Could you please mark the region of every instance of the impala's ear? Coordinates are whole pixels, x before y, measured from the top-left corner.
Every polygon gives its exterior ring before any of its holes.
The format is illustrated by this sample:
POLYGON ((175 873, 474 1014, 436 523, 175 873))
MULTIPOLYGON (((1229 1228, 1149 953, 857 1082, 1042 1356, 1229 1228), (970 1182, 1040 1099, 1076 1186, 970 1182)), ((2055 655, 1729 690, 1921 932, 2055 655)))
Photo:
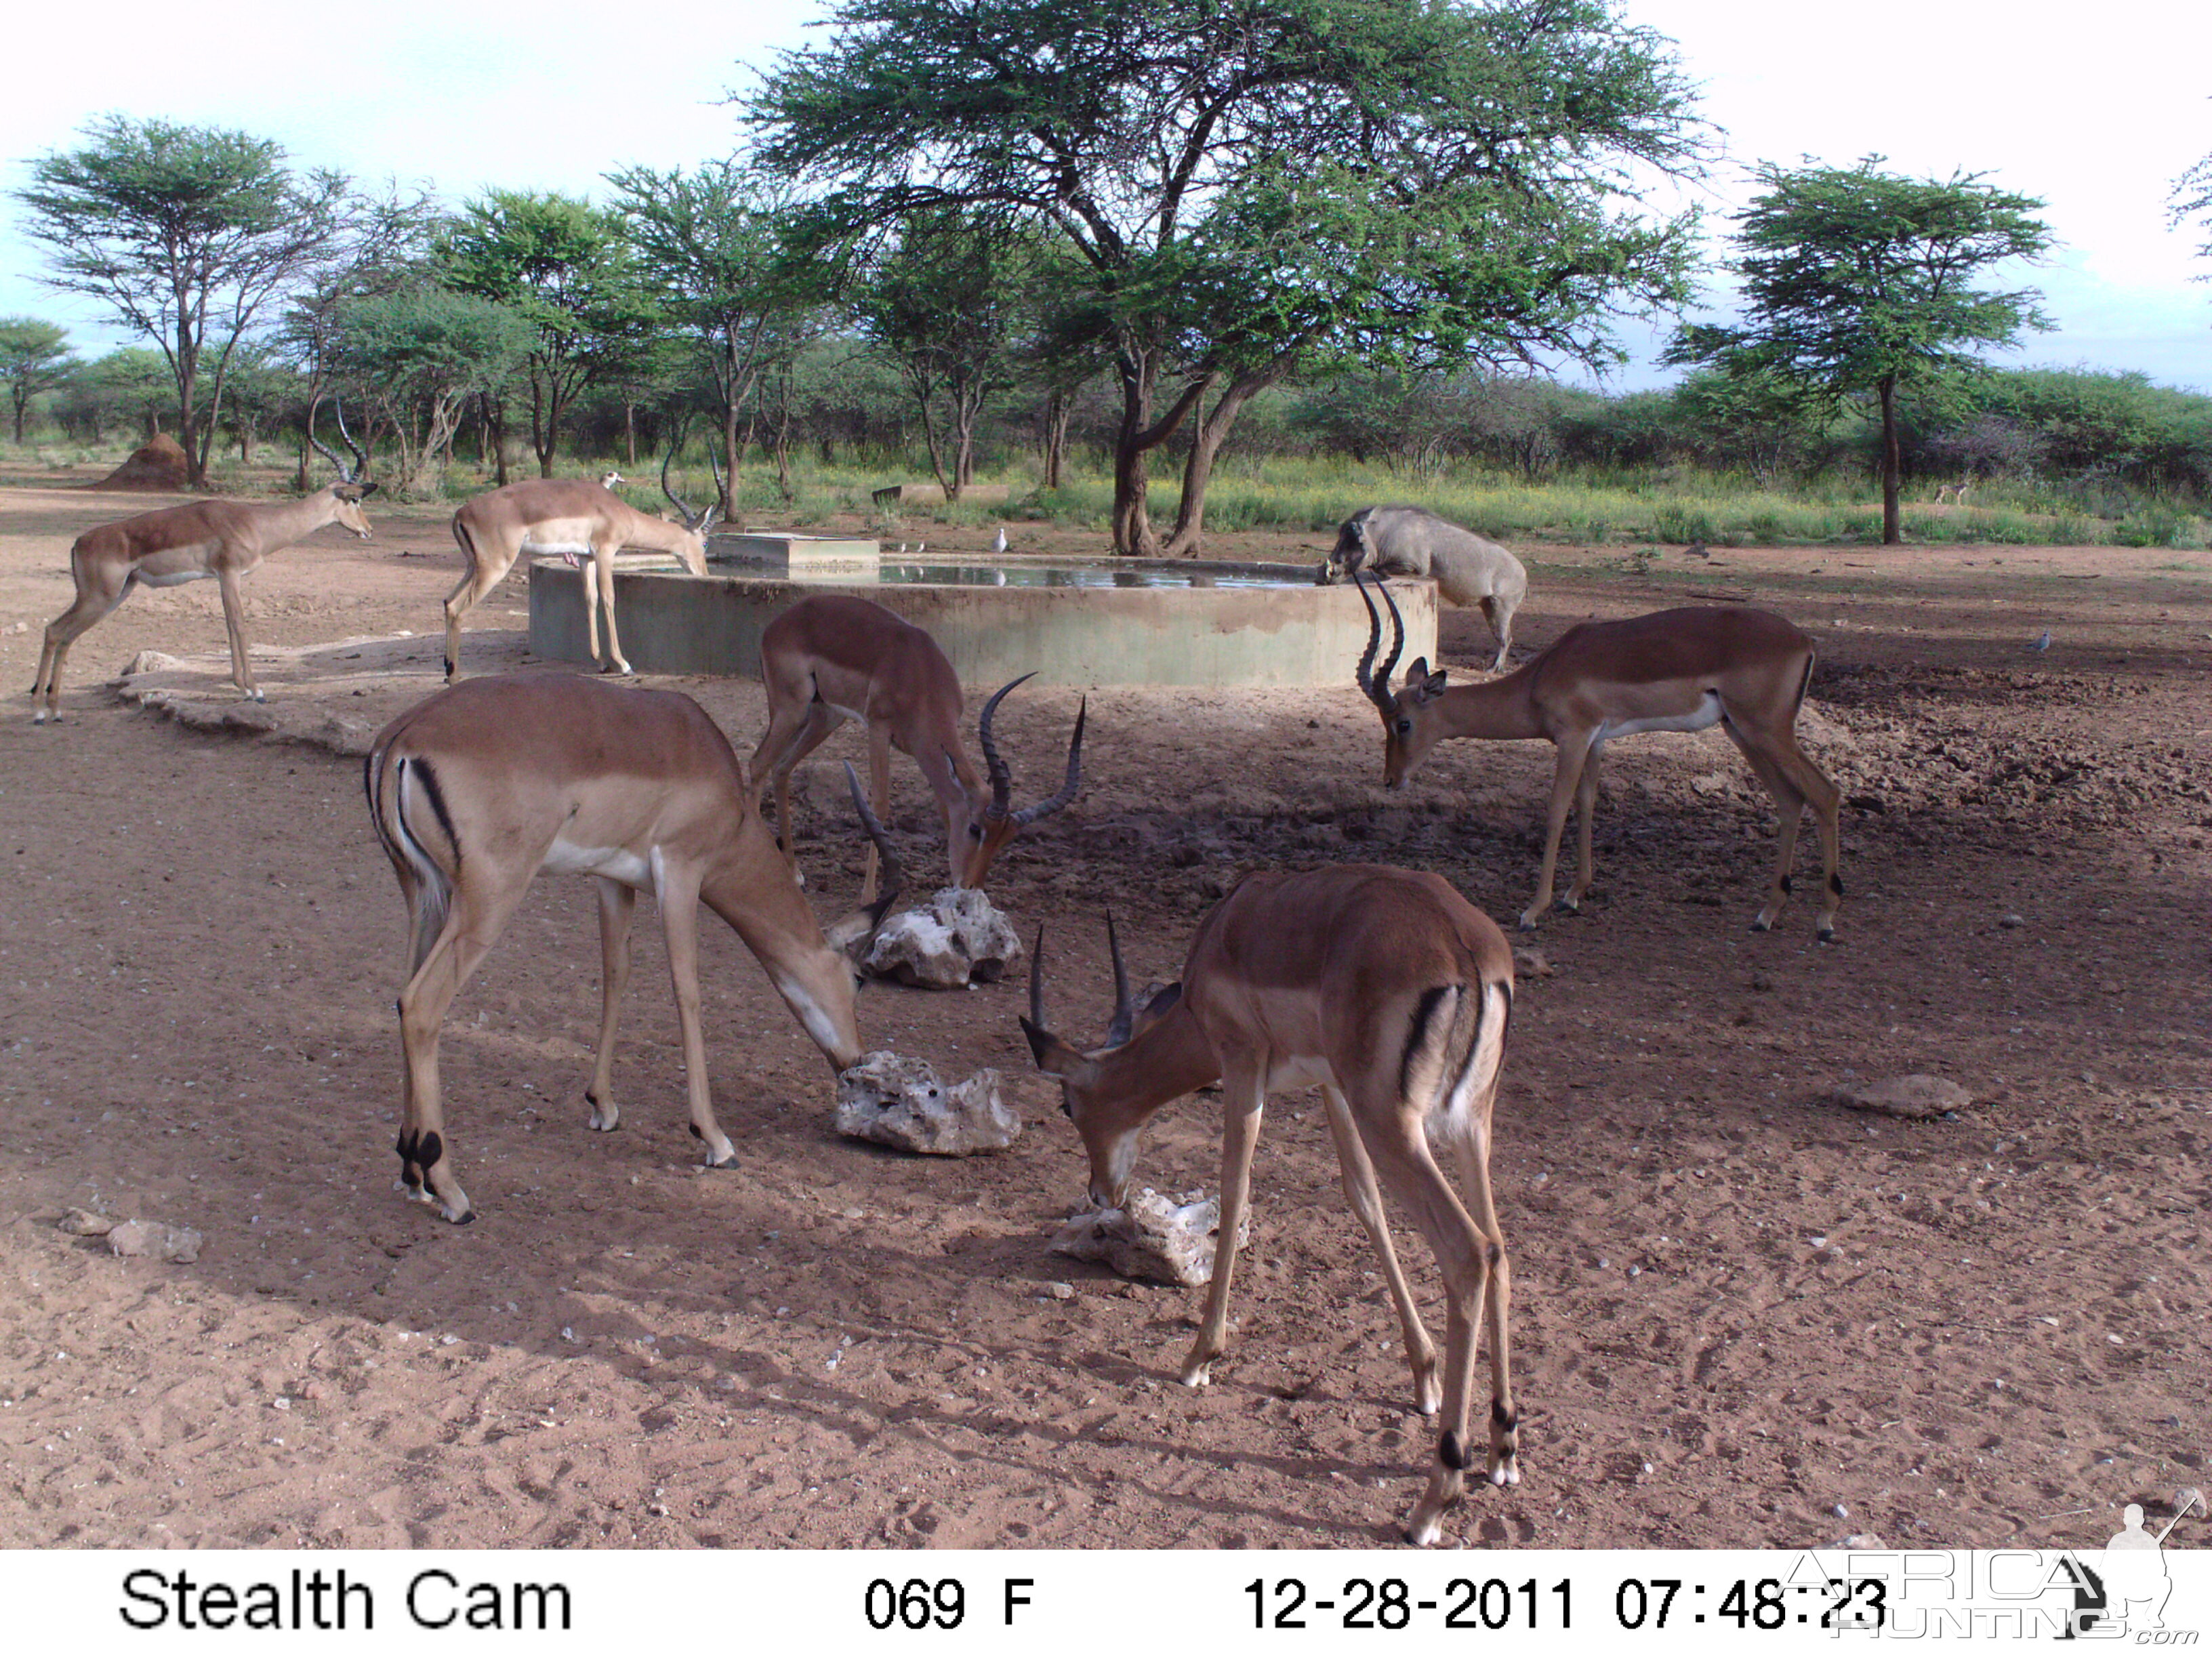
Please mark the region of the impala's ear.
POLYGON ((1042 1075, 1065 1080, 1084 1065, 1084 1056, 1069 1044, 1034 1023, 1028 1016, 1018 1016, 1024 1035, 1028 1041, 1036 1068, 1042 1075))
POLYGON ((1407 672, 1407 685, 1413 690, 1417 698, 1424 700, 1437 696, 1445 688, 1446 674, 1441 668, 1432 672, 1428 668, 1425 657, 1415 659, 1407 672))

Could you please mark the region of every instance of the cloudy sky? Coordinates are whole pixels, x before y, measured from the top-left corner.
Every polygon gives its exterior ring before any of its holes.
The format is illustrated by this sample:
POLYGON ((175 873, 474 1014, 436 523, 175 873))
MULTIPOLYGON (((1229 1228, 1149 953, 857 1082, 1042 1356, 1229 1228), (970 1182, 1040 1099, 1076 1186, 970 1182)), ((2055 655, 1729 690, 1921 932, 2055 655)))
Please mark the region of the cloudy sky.
MULTIPOLYGON (((2061 246, 2045 264, 1999 279, 2041 288, 2057 331, 2034 338, 2011 362, 2141 370, 2160 382, 2212 391, 2212 261, 2195 253, 2212 228, 2169 229, 2165 210, 2173 179, 2212 149, 2212 8, 2197 0, 2120 0, 2040 23, 2041 7, 1995 8, 1984 0, 1863 0, 1850 8, 1786 8, 1763 0, 1626 0, 1628 15, 1673 39, 1731 156, 1698 191, 1717 238, 1746 198, 1748 165, 1760 160, 1844 164, 1879 151, 1892 171, 1923 177, 1984 173, 1992 185, 2042 198, 2061 246)), ((731 153, 740 135, 724 94, 811 34, 812 0, 666 0, 629 11, 560 1, 491 7, 394 0, 347 14, 263 0, 221 0, 195 8, 115 0, 83 15, 48 7, 9 29, 15 72, 0 105, 0 190, 21 188, 32 159, 69 145, 87 121, 109 112, 239 128, 280 140, 297 162, 430 183, 452 201, 492 185, 589 192, 607 170, 637 163, 665 167, 731 153)), ((0 314, 30 313, 65 323, 92 351, 124 341, 91 306, 39 288, 39 259, 11 200, 0 202, 0 314)), ((1656 384, 1648 329, 1630 337, 1639 356, 1615 385, 1656 384)))

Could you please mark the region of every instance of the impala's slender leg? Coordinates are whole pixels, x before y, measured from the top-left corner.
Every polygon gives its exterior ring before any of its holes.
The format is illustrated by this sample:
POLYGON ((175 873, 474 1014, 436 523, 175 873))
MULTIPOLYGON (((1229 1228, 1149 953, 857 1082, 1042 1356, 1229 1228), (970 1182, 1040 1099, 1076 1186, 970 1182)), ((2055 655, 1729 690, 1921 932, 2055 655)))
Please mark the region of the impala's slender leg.
MULTIPOLYGON (((1547 811, 1547 832, 1537 891, 1517 922, 1522 931, 1534 930, 1539 918, 1552 903, 1559 848, 1569 809, 1573 803, 1590 748, 1587 733, 1567 734, 1558 740, 1554 782, 1547 811)), ((1573 909, 1572 903, 1561 905, 1562 908, 1573 909)))
POLYGON ((635 902, 635 890, 622 882, 602 877, 596 879, 602 953, 603 1008, 592 1082, 586 1092, 591 1129, 609 1132, 618 1127, 622 1113, 611 1093, 611 1077, 618 1015, 631 965, 630 936, 635 902))
POLYGON ((1415 1545, 1432 1544, 1439 1534, 1441 1516, 1463 1492, 1465 1470, 1473 1461, 1467 1451, 1478 1320, 1485 1306, 1492 1249, 1433 1160, 1415 1114, 1394 1100, 1362 1116, 1360 1127, 1370 1157, 1388 1188, 1406 1206, 1437 1255, 1446 1291, 1447 1317, 1437 1460, 1429 1486, 1407 1522, 1406 1536, 1415 1545))
POLYGON ((1344 1190, 1353 1212, 1365 1229, 1378 1255, 1399 1318, 1413 1380, 1416 1409, 1426 1415, 1435 1414, 1440 1405, 1435 1346, 1420 1318, 1411 1290, 1395 1251, 1376 1184, 1375 1172, 1353 1122, 1348 1102, 1339 1089, 1325 1085, 1322 1090, 1331 1129, 1340 1157, 1344 1190))
POLYGON ((1246 1054, 1231 1057, 1223 1078, 1224 1143, 1218 1227, 1214 1259, 1200 1334, 1187 1357, 1179 1379, 1186 1387, 1202 1387, 1209 1382, 1211 1363, 1225 1350, 1229 1303, 1239 1240, 1249 1207, 1250 1170, 1264 1106, 1265 1057, 1246 1054))
POLYGON ((734 1148, 719 1126, 713 1113, 700 1009, 697 927, 700 883, 696 873, 672 872, 655 858, 656 893, 669 961, 685 1060, 690 1133, 704 1145, 710 1167, 732 1168, 738 1162, 734 1148))
POLYGON ((50 718, 58 724, 58 692, 65 660, 74 641, 120 604, 137 582, 134 573, 111 588, 95 574, 88 581, 80 571, 76 599, 45 629, 40 663, 32 691, 34 706, 33 724, 42 723, 50 718), (43 711, 36 706, 42 689, 46 701, 43 711))
POLYGON ((603 672, 630 673, 632 669, 620 651, 615 620, 614 583, 616 548, 610 546, 603 550, 594 548, 586 580, 588 592, 592 583, 597 583, 591 606, 590 635, 594 659, 598 662, 598 621, 599 611, 604 610, 606 637, 606 661, 600 665, 603 672))
POLYGON ((1518 1485, 1520 1478, 1517 1459, 1517 1413, 1511 1393, 1510 1329, 1510 1255, 1497 1215, 1489 1171, 1492 1111, 1498 1082, 1494 1073, 1469 1119, 1469 1133, 1452 1138, 1464 1182, 1473 1199, 1470 1213, 1485 1242, 1489 1267, 1484 1311, 1490 1351, 1492 1388, 1488 1478, 1498 1486, 1518 1485))
POLYGON ((779 672, 779 664, 765 653, 762 661, 763 689, 770 714, 769 723, 747 763, 746 775, 756 787, 773 777, 776 791, 779 844, 795 875, 795 851, 789 821, 788 782, 791 771, 842 724, 844 715, 820 697, 810 669, 779 672))
POLYGON ((1815 931, 1821 941, 1832 940, 1843 890, 1839 872, 1839 824, 1840 790, 1792 742, 1788 748, 1759 741, 1729 720, 1723 726, 1775 799, 1780 820, 1776 872, 1766 905, 1753 925, 1754 931, 1767 931, 1778 919, 1790 889, 1790 872, 1803 809, 1811 806, 1822 853, 1824 878, 1815 931))
POLYGON ((466 529, 457 521, 454 534, 464 556, 465 572, 443 603, 446 622, 446 679, 450 683, 457 675, 461 619, 503 580, 519 556, 520 540, 514 547, 480 549, 466 529))
MULTIPOLYGON (((888 726, 872 724, 867 732, 872 806, 879 822, 888 819, 889 807, 890 734, 888 726)), ((864 907, 874 903, 879 884, 879 853, 872 840, 868 848, 860 903, 864 907)))
POLYGON ((404 1103, 398 1148, 403 1166, 402 1182, 412 1197, 437 1204, 446 1219, 460 1224, 474 1219, 474 1211, 456 1178, 443 1135, 439 1040, 442 1020, 450 1004, 501 933, 528 887, 527 871, 537 866, 533 859, 523 875, 502 881, 488 871, 454 890, 444 925, 400 995, 398 1006, 404 1063, 404 1103))
POLYGON ((259 690, 252 672, 242 624, 242 603, 237 574, 227 568, 216 571, 216 580, 222 600, 234 670, 233 680, 249 701, 265 702, 265 695, 259 690))
POLYGON ((1577 792, 1576 810, 1577 826, 1577 875, 1559 908, 1571 913, 1577 911, 1594 879, 1593 847, 1594 823, 1602 745, 1593 744, 1588 750, 1577 792))

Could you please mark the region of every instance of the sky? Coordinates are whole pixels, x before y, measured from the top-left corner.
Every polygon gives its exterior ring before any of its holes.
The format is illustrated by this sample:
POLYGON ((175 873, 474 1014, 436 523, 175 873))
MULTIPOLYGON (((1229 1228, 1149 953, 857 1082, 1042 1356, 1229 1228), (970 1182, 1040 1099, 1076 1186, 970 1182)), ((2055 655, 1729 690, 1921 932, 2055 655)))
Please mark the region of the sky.
MULTIPOLYGON (((1970 0, 1861 0, 1849 8, 1775 5, 1771 0, 1624 0, 1626 17, 1672 40, 1729 157, 1683 198, 1702 204, 1716 260, 1759 161, 1845 166, 1878 152, 1890 172, 1925 179, 1978 173, 1993 185, 2039 198, 2059 245, 2041 265, 1993 271, 1991 282, 2039 289, 2056 328, 1997 362, 2142 371, 2157 382, 2212 392, 2212 284, 2206 225, 2169 228, 2166 212, 2173 180, 2212 149, 2212 6, 2197 0, 2109 0, 2091 14, 1970 0)), ((0 192, 22 188, 33 159, 71 146, 86 124, 107 112, 233 128, 279 140, 296 163, 431 185, 454 203, 491 185, 594 193, 605 173, 639 163, 664 169, 732 154, 743 137, 726 96, 789 50, 821 38, 813 0, 663 0, 635 15, 552 0, 522 8, 390 0, 354 13, 304 13, 293 0, 215 0, 198 8, 112 0, 86 21, 51 6, 9 24, 13 76, 0 104, 0 192)), ((39 287, 40 255, 12 199, 0 200, 0 314, 34 314, 69 325, 78 350, 95 354, 128 339, 91 304, 39 287)), ((1674 378, 1654 362, 1669 322, 1625 330, 1632 361, 1606 384, 1636 390, 1674 378)), ((1716 276, 1709 316, 1724 314, 1727 294, 1716 276)))

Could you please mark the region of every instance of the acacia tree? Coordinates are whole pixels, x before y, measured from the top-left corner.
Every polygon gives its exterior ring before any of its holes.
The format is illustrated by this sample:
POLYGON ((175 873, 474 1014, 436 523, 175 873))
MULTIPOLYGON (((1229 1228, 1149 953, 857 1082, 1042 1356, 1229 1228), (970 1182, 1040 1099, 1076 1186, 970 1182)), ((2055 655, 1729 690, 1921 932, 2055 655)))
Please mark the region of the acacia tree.
POLYGON ((797 315, 819 302, 825 292, 823 273, 809 258, 800 204, 787 185, 734 161, 705 163, 692 173, 636 167, 607 176, 617 194, 613 203, 660 307, 669 319, 697 338, 714 384, 727 466, 723 486, 723 516, 734 514, 741 459, 740 417, 797 315))
POLYGON ((312 452, 310 441, 328 386, 340 309, 357 301, 385 296, 425 280, 434 239, 442 217, 433 197, 425 186, 407 190, 388 182, 381 192, 356 199, 337 235, 295 289, 276 333, 280 348, 305 377, 295 485, 304 490, 310 485, 312 452))
POLYGON ((1678 331, 1664 360, 1674 364, 1710 364, 1745 380, 1766 376, 1801 388, 1831 409, 1844 398, 1873 398, 1880 411, 1885 544, 1901 541, 1899 392, 1984 369, 1972 348, 2013 346, 2024 328, 2048 329, 2034 290, 1990 291, 1972 285, 1990 265, 2041 256, 2054 238, 2035 215, 2043 201, 1983 185, 1983 174, 1954 173, 1948 180, 1915 180, 1877 171, 1885 157, 1869 155, 1850 169, 1759 164, 1755 175, 1765 189, 1736 219, 1744 320, 1741 326, 1692 325, 1678 331))
POLYGON ((916 216, 902 226, 898 239, 859 288, 854 306, 862 328, 879 356, 896 367, 920 413, 932 469, 950 502, 972 481, 976 424, 990 396, 1012 384, 1027 276, 1034 263, 1025 237, 988 218, 949 210, 916 216))
POLYGON ((470 398, 500 385, 523 359, 532 345, 532 331, 525 320, 507 307, 473 296, 422 284, 385 295, 353 300, 338 311, 333 366, 343 381, 356 388, 362 401, 389 422, 398 447, 400 491, 417 490, 448 451, 470 398))
POLYGON ((67 331, 60 326, 27 316, 0 318, 0 384, 6 385, 13 411, 15 442, 20 446, 24 442, 26 412, 31 398, 64 382, 83 365, 67 347, 67 331))
POLYGON ((1659 36, 1622 22, 1602 0, 842 0, 827 45, 787 55, 745 112, 763 133, 763 162, 821 188, 828 207, 855 230, 944 209, 992 207, 1037 225, 1079 254, 1121 392, 1115 461, 1114 545, 1125 554, 1161 551, 1146 507, 1149 456, 1198 413, 1172 550, 1194 548, 1212 459, 1249 398, 1310 359, 1386 356, 1436 361, 1551 350, 1595 362, 1610 356, 1607 308, 1679 295, 1690 254, 1687 219, 1650 226, 1615 216, 1638 168, 1678 169, 1700 152, 1688 88, 1659 36))
POLYGON ((88 127, 85 148, 43 156, 32 164, 33 185, 13 194, 27 210, 27 234, 48 249, 52 289, 94 297, 159 345, 173 375, 179 436, 195 487, 203 487, 224 374, 258 318, 322 256, 338 230, 349 198, 345 177, 321 168, 295 179, 280 144, 241 132, 110 115, 88 127), (203 398, 204 356, 213 349, 211 383, 203 398))
POLYGON ((524 366, 531 405, 532 442, 544 477, 551 477, 561 427, 577 397, 599 380, 617 370, 650 335, 658 319, 617 217, 578 198, 556 193, 495 191, 469 205, 445 233, 439 252, 445 283, 454 289, 500 303, 522 316, 535 334, 524 366))

